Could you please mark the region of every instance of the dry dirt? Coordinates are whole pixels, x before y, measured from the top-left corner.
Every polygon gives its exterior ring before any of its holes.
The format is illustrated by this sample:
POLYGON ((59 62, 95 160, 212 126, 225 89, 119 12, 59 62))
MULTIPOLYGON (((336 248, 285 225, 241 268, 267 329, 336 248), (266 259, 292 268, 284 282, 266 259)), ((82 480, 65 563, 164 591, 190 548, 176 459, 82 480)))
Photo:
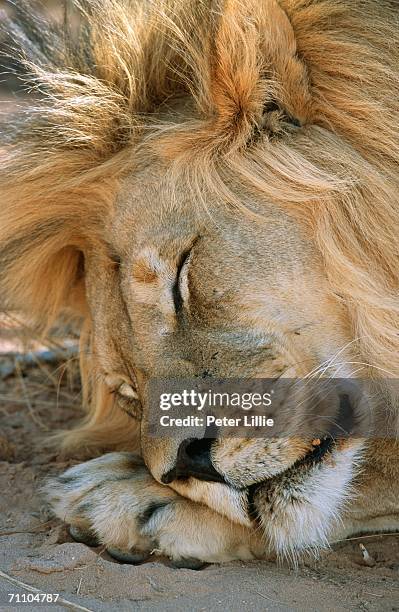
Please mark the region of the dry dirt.
POLYGON ((139 566, 121 564, 111 559, 102 548, 91 549, 84 545, 73 542, 63 525, 52 517, 38 489, 47 475, 64 469, 72 463, 50 448, 46 440, 49 433, 60 427, 70 427, 79 417, 79 382, 76 375, 76 363, 73 358, 67 367, 50 359, 25 363, 15 359, 15 351, 22 348, 16 343, 14 323, 0 318, 0 441, 0 610, 36 610, 34 603, 8 604, 8 593, 18 593, 21 599, 29 593, 28 587, 35 587, 42 593, 57 593, 65 600, 61 605, 35 604, 41 610, 84 609, 95 611, 116 610, 220 610, 232 612, 245 609, 281 611, 294 610, 318 611, 355 610, 399 610, 399 535, 375 536, 338 543, 318 560, 306 560, 296 569, 270 562, 236 563, 209 566, 200 571, 171 568, 166 561, 155 560, 139 566), (375 562, 373 567, 364 566, 360 546, 362 542, 375 562))
MULTIPOLYGON (((306 560, 296 569, 270 562, 236 563, 209 566, 200 571, 173 568, 157 560, 138 566, 121 564, 111 559, 102 548, 92 549, 72 541, 63 525, 52 517, 38 489, 48 474, 58 472, 71 465, 71 461, 58 455, 46 442, 49 433, 61 427, 71 427, 80 416, 80 392, 72 361, 68 369, 56 362, 34 361, 27 367, 15 357, 15 352, 24 348, 16 342, 14 325, 4 318, 0 319, 0 612, 8 610, 90 610, 94 611, 157 610, 224 611, 258 610, 283 611, 291 610, 322 611, 354 610, 399 611, 399 535, 375 536, 337 543, 318 560, 306 560), (18 594, 21 600, 32 592, 32 588, 44 593, 58 593, 64 600, 62 604, 8 603, 10 593, 18 594), (364 544, 375 563, 373 567, 364 566, 360 545, 364 544)), ((12 109, 16 101, 7 90, 0 91, 1 110, 12 109)))

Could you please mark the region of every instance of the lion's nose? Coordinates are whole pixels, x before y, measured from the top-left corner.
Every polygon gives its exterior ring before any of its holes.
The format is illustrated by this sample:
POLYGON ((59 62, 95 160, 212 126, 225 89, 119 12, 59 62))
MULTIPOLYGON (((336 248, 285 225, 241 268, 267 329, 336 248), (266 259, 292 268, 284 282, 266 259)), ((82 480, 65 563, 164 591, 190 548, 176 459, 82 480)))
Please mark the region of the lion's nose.
POLYGON ((200 439, 190 438, 183 441, 179 447, 175 467, 164 475, 161 479, 163 483, 168 484, 177 479, 186 479, 190 477, 194 477, 200 480, 218 482, 225 482, 223 477, 214 467, 211 460, 210 451, 214 438, 204 438, 200 439))

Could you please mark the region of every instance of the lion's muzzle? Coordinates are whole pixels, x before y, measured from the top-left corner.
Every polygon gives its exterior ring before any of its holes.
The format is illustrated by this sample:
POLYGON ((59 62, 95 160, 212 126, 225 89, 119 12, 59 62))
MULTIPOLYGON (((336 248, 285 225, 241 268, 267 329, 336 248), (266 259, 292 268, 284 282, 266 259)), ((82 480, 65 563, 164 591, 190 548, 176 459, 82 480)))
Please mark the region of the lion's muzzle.
POLYGON ((173 468, 163 475, 161 479, 164 484, 168 484, 175 480, 185 480, 190 477, 194 477, 199 480, 214 482, 225 482, 223 477, 214 467, 211 460, 210 451, 214 439, 210 438, 204 438, 200 439, 194 438, 190 438, 182 441, 178 449, 176 464, 173 468))

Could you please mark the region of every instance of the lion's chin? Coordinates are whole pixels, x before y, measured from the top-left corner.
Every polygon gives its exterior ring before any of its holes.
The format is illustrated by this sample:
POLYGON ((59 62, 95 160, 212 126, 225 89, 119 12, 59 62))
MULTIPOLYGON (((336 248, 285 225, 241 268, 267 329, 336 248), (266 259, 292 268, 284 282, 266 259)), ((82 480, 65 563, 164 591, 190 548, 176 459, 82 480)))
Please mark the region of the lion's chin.
POLYGON ((327 547, 333 533, 335 534, 340 523, 340 518, 349 500, 353 498, 351 484, 356 473, 363 446, 363 440, 344 439, 336 441, 331 438, 325 438, 315 445, 313 449, 288 469, 271 478, 242 489, 238 489, 226 484, 212 482, 208 483, 192 478, 185 481, 175 481, 170 486, 182 495, 200 503, 204 503, 227 517, 232 521, 251 528, 256 527, 256 533, 263 532, 265 547, 283 557, 296 558, 302 553, 309 551, 315 552, 327 547))
POLYGON ((252 517, 257 520, 271 549, 280 555, 294 558, 302 552, 309 551, 315 552, 327 546, 332 533, 337 530, 343 512, 352 494, 351 484, 356 473, 363 445, 362 440, 344 440, 336 441, 327 437, 313 450, 286 471, 252 488, 250 501, 252 517))

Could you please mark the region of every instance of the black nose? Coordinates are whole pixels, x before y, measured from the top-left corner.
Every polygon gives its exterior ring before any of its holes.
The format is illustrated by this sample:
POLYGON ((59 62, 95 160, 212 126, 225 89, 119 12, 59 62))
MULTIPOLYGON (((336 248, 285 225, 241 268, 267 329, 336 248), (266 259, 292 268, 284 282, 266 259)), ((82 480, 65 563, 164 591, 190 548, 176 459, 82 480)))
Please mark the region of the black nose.
POLYGON ((211 461, 210 451, 214 438, 205 438, 201 439, 191 438, 183 441, 179 446, 176 463, 175 467, 162 477, 162 482, 168 484, 177 479, 186 479, 190 477, 194 477, 200 480, 216 482, 225 482, 223 477, 214 467, 211 461))

